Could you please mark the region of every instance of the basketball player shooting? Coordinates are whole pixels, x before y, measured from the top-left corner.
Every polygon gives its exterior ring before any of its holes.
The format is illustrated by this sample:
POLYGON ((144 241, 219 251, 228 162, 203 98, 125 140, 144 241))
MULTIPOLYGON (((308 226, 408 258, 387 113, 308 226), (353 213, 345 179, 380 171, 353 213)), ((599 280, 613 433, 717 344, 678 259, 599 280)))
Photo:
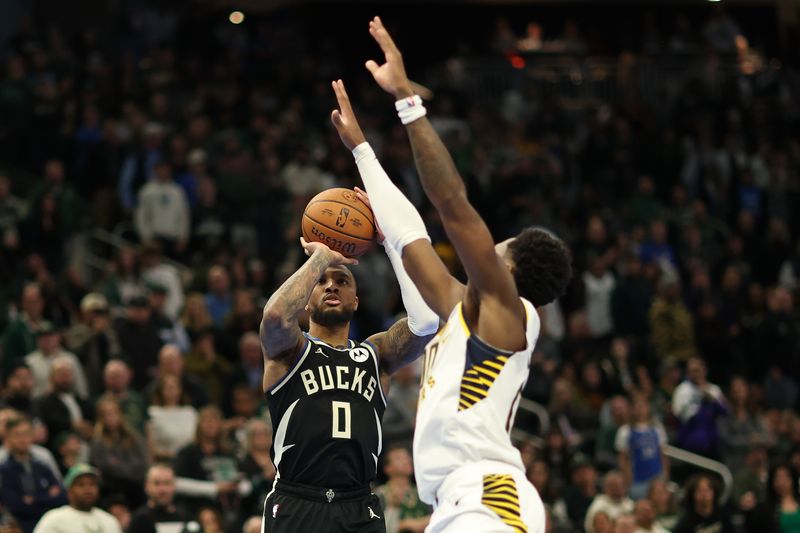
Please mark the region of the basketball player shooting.
POLYGON ((319 242, 300 241, 310 259, 271 296, 265 307, 260 331, 265 359, 263 385, 274 427, 272 456, 277 473, 272 492, 266 498, 262 531, 280 533, 337 533, 345 531, 357 533, 386 533, 379 500, 371 492, 369 484, 375 479, 382 446, 381 424, 391 373, 418 357, 439 326, 439 318, 429 310, 404 270, 400 256, 385 243, 385 248, 397 276, 408 317, 360 343, 348 340, 350 322, 358 306, 355 280, 347 265, 357 263, 319 242), (309 332, 304 334, 298 326, 298 317, 305 309, 310 313, 309 332))
POLYGON ((538 533, 545 531, 545 513, 540 497, 526 478, 521 457, 510 441, 510 432, 540 326, 536 308, 554 300, 562 294, 571 276, 570 255, 563 243, 543 231, 530 228, 496 245, 485 223, 467 199, 465 187, 448 152, 425 116, 426 111, 407 78, 400 53, 378 17, 371 21, 368 29, 385 54, 384 64, 369 60, 366 65, 377 83, 396 99, 395 108, 406 127, 424 191, 437 211, 468 276, 466 287, 451 276, 433 249, 419 213, 385 174, 359 127, 341 80, 332 84, 340 106, 331 115, 342 141, 353 153, 369 198, 361 191, 359 196, 370 204, 390 247, 400 253, 406 270, 426 303, 446 324, 426 348, 414 440, 415 475, 421 499, 435 507, 427 532, 538 533))

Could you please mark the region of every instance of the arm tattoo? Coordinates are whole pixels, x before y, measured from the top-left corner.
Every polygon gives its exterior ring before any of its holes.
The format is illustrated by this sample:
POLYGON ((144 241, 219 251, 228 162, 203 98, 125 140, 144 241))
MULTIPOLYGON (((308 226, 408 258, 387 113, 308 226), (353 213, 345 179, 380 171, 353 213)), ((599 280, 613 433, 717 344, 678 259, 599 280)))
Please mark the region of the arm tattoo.
POLYGON ((270 358, 278 357, 287 350, 294 348, 300 337, 300 329, 296 322, 297 315, 301 312, 307 303, 313 289, 318 280, 330 263, 329 258, 322 253, 314 253, 308 261, 273 293, 265 306, 261 327, 261 335, 262 343, 270 358))
POLYGON ((420 336, 414 335, 408 327, 405 317, 392 325, 387 331, 375 335, 367 339, 378 348, 382 371, 391 374, 402 367, 418 358, 422 353, 426 345, 434 335, 420 336))

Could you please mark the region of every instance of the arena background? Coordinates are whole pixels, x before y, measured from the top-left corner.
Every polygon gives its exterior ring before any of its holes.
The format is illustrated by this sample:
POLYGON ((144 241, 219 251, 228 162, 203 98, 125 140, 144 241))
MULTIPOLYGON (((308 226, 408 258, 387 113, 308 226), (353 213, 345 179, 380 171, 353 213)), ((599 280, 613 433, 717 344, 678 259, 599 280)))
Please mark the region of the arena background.
MULTIPOLYGON (((25 484, 6 454, 0 467, 0 529, 31 531, 43 512, 66 503, 62 477, 74 463, 91 462, 103 472, 99 504, 126 526, 144 500, 145 467, 156 460, 173 462, 178 478, 177 503, 208 532, 251 529, 273 475, 267 456, 269 427, 259 386, 261 358, 256 332, 264 302, 304 259, 297 242, 303 205, 322 188, 359 184, 355 166, 330 125, 331 79, 345 79, 357 114, 388 172, 423 213, 436 248, 455 274, 461 267, 420 187, 406 137, 388 97, 377 88, 362 63, 380 54, 365 28, 371 15, 380 14, 403 51, 408 74, 427 89, 429 116, 451 150, 474 202, 499 240, 531 224, 560 235, 573 250, 575 277, 563 299, 542 311, 543 329, 513 436, 549 511, 552 531, 660 531, 652 522, 670 530, 795 531, 800 443, 798 376, 800 372, 800 78, 798 68, 800 5, 788 0, 606 2, 596 1, 477 2, 95 1, 80 2, 0 0, 0 329, 2 333, 0 434, 9 448, 5 424, 23 414, 33 420, 33 441, 55 460, 30 474, 58 495, 40 493, 25 484), (640 457, 627 453, 631 424, 667 436, 657 444, 669 467, 654 483, 628 478, 640 457), (708 509, 695 501, 700 473, 713 478, 715 503, 708 509), (214 466, 196 462, 197 440, 213 448, 214 466), (185 398, 165 407, 164 390, 179 381, 185 398), (58 398, 73 390, 81 416, 58 398), (653 416, 633 421, 643 402, 653 416), (789 472, 789 490, 772 482, 789 472), (119 407, 126 425, 108 422, 119 407), (197 417, 209 426, 194 436, 197 417)), ((390 266, 378 248, 356 268, 361 304, 351 334, 361 339, 391 323, 403 310, 390 266)), ((390 532, 423 530, 427 508, 391 496, 398 487, 415 503, 409 468, 398 451, 380 480, 390 532)), ((388 449, 410 445, 419 371, 412 365, 396 376, 384 425, 388 449)))

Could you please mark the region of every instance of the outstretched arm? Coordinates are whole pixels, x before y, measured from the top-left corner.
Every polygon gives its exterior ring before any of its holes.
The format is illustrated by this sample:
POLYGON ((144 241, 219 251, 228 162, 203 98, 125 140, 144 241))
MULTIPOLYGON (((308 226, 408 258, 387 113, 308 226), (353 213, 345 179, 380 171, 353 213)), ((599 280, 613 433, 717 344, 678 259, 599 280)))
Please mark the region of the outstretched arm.
POLYGON ((299 314, 303 311, 317 282, 328 267, 343 264, 356 264, 356 260, 347 258, 320 243, 309 243, 301 238, 301 243, 310 257, 302 267, 286 281, 279 288, 270 298, 264 308, 260 331, 263 352, 267 359, 281 359, 296 353, 302 342, 302 334, 297 322, 299 314))
POLYGON ((454 306, 464 297, 464 286, 451 276, 446 267, 431 246, 423 221, 416 209, 390 179, 381 166, 359 127, 343 83, 339 80, 332 83, 340 107, 332 112, 331 118, 344 145, 353 152, 361 177, 370 198, 357 189, 358 197, 370 204, 378 223, 386 237, 387 246, 401 254, 405 269, 427 305, 444 321, 448 318, 454 306))
MULTIPOLYGON (((412 113, 406 125, 416 164, 424 190, 441 217, 444 228, 461 260, 469 279, 468 289, 464 301, 465 318, 484 340, 498 348, 521 350, 526 344, 524 323, 525 314, 513 277, 503 259, 496 253, 493 240, 487 226, 467 199, 465 186, 446 148, 422 112, 412 113), (508 327, 516 323, 520 327, 508 327)), ((370 23, 369 31, 384 53, 386 61, 382 66, 370 60, 366 65, 378 84, 399 101, 405 99, 413 107, 421 107, 421 102, 415 102, 411 84, 407 78, 400 53, 379 18, 375 17, 370 23)), ((410 260, 406 266, 412 278, 420 266, 410 260)))

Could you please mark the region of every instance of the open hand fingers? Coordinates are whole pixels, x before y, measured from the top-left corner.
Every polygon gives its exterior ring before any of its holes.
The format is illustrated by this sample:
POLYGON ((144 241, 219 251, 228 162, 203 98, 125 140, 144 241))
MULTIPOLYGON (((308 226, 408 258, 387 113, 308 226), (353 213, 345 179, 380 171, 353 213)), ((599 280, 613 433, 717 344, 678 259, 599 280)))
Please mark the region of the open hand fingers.
POLYGON ((388 56, 391 54, 399 54, 398 50, 390 35, 383 25, 380 17, 376 16, 369 24, 369 31, 370 33, 379 45, 384 53, 388 56))

